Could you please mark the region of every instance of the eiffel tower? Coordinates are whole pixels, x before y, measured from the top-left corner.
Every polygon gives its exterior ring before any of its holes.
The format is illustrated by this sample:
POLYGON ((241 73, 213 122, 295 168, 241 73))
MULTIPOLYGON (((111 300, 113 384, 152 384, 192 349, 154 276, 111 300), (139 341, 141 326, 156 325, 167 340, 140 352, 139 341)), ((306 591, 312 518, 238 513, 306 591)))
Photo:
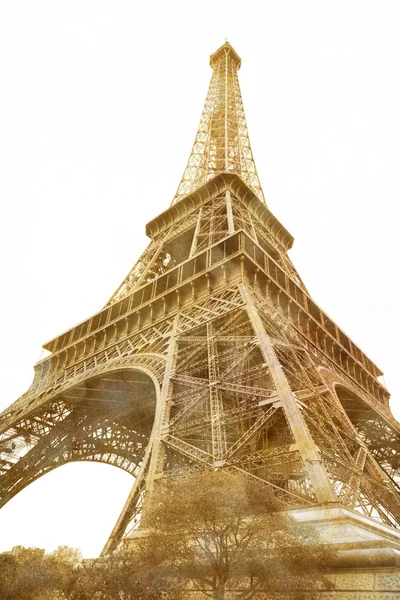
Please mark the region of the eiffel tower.
POLYGON ((315 518, 362 555, 368 530, 369 548, 400 548, 400 426, 389 411, 389 393, 378 379, 383 373, 314 302, 287 254, 294 238, 268 209, 253 159, 238 80, 241 60, 228 41, 211 56, 212 76, 192 151, 171 206, 147 224, 148 247, 102 310, 43 346, 49 355, 36 364, 33 385, 0 416, 0 501, 3 505, 40 476, 71 461, 96 461, 114 465, 132 474, 135 483, 103 551, 112 552, 124 538, 132 536, 139 525, 143 503, 150 502, 153 484, 159 477, 171 477, 204 468, 219 468, 241 473, 273 493, 284 509, 315 518), (351 525, 354 539, 343 533, 344 523, 351 525))

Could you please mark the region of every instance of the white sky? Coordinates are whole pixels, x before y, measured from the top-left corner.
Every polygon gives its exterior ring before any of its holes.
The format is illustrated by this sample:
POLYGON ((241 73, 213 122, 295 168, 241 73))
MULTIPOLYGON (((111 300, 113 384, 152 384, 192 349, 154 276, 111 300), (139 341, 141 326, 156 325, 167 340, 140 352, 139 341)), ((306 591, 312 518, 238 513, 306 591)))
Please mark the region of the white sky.
MULTIPOLYGON (((297 239, 290 255, 315 300, 384 371, 387 387, 393 392, 392 410, 400 419, 400 384, 398 373, 400 323, 398 300, 400 288, 398 265, 399 217, 400 63, 399 3, 395 1, 251 1, 151 2, 84 0, 66 2, 17 0, 0 4, 0 169, 2 288, 0 307, 3 315, 0 354, 0 410, 5 408, 29 387, 42 344, 100 309, 120 283, 146 244, 144 224, 170 205, 192 145, 211 74, 207 58, 228 38, 243 60, 239 77, 255 160, 269 207, 297 239)), ((18 543, 51 549, 60 544, 79 546, 89 557, 98 554, 113 526, 134 479, 109 465, 71 464, 57 470, 28 487, 0 511, 0 551, 18 543)))

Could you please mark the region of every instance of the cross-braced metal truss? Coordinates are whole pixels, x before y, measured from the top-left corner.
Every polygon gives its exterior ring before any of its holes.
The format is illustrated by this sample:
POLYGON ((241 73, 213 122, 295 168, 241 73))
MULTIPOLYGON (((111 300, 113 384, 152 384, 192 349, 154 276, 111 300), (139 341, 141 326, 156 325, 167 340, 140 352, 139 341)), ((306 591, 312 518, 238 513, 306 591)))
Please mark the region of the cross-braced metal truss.
POLYGON ((237 72, 240 67, 241 60, 228 42, 211 56, 210 63, 213 69, 211 81, 192 150, 184 173, 173 201, 175 203, 199 188, 217 174, 224 171, 237 173, 259 198, 264 200, 263 194, 252 153, 238 79, 237 72))
MULTIPOLYGON (((326 358, 315 359, 301 344, 301 337, 285 316, 275 310, 273 305, 243 284, 238 284, 239 295, 226 313, 216 311, 217 297, 210 298, 202 310, 198 306, 191 308, 209 316, 206 322, 192 319, 193 311, 179 315, 173 343, 173 362, 159 428, 159 446, 153 457, 155 468, 152 477, 156 479, 163 476, 174 477, 202 468, 220 468, 241 472, 272 492, 283 507, 289 508, 327 503, 338 503, 394 527, 400 526, 400 500, 389 474, 377 462, 343 408, 334 391, 321 376, 319 368, 327 366, 326 358)), ((132 497, 126 513, 130 518, 121 521, 125 528, 131 519, 131 528, 139 525, 147 471, 142 472, 141 494, 132 497)), ((108 552, 115 547, 118 536, 105 547, 108 552)))
POLYGON ((273 494, 283 509, 335 503, 395 528, 400 527, 400 427, 389 411, 387 390, 378 381, 381 371, 312 300, 288 256, 293 239, 265 205, 252 158, 237 80, 240 59, 227 43, 210 59, 214 72, 195 146, 173 205, 147 225, 150 244, 103 310, 45 345, 50 355, 36 365, 33 385, 0 416, 0 505, 4 504, 27 485, 58 466, 74 461, 100 461, 124 469, 136 478, 131 492, 103 552, 111 552, 132 529, 139 527, 142 513, 151 502, 154 487, 161 477, 177 477, 197 469, 225 469, 243 474, 273 494))

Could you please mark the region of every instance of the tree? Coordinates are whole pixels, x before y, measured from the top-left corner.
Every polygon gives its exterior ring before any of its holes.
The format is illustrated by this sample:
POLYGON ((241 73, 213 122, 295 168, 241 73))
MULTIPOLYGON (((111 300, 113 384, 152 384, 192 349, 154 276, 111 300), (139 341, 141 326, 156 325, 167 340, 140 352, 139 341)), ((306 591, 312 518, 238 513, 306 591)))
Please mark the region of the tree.
POLYGON ((225 600, 229 591, 236 598, 248 600, 262 593, 280 592, 287 598, 301 598, 321 579, 331 552, 320 543, 314 531, 308 526, 299 524, 287 514, 263 485, 252 481, 240 474, 236 475, 221 470, 200 472, 183 479, 158 482, 151 510, 145 515, 144 524, 148 535, 136 542, 143 561, 159 580, 167 580, 169 589, 174 587, 176 591, 189 587, 216 600, 225 600))
POLYGON ((14 582, 16 578, 17 574, 17 564, 14 557, 8 553, 0 554, 0 598, 7 600, 12 600, 12 594, 14 586, 14 582))
POLYGON ((33 548, 25 548, 21 546, 15 546, 12 551, 0 555, 0 599, 5 600, 51 600, 68 598, 69 593, 73 585, 76 568, 80 561, 80 553, 76 550, 62 546, 52 553, 46 555, 44 550, 33 548))
POLYGON ((47 568, 52 573, 52 582, 53 590, 57 591, 59 600, 70 598, 77 581, 79 570, 82 564, 82 556, 79 550, 65 546, 60 546, 53 552, 45 556, 45 561, 47 568))
MULTIPOLYGON (((14 547, 12 551, 0 555, 0 600, 160 600, 169 600, 168 578, 154 576, 148 563, 143 561, 138 548, 123 548, 112 555, 104 558, 82 561, 80 553, 76 550, 62 545, 49 555, 43 550, 32 548, 14 547)), ((174 593, 173 600, 178 597, 174 593)))
POLYGON ((172 599, 176 600, 178 596, 169 594, 168 583, 168 578, 164 577, 160 578, 153 571, 148 562, 143 560, 138 547, 132 548, 123 547, 110 556, 89 561, 85 561, 76 573, 77 575, 69 600, 157 600, 161 599, 166 600, 172 599))
POLYGON ((318 539, 314 531, 309 527, 298 523, 285 512, 263 483, 241 475, 220 470, 199 472, 182 479, 161 480, 156 483, 150 508, 145 509, 140 535, 110 556, 83 562, 78 551, 62 546, 50 555, 41 550, 17 547, 10 553, 0 554, 0 600, 177 600, 182 597, 190 598, 189 590, 216 600, 231 598, 246 600, 277 592, 286 599, 301 600, 322 577, 332 553, 318 539))

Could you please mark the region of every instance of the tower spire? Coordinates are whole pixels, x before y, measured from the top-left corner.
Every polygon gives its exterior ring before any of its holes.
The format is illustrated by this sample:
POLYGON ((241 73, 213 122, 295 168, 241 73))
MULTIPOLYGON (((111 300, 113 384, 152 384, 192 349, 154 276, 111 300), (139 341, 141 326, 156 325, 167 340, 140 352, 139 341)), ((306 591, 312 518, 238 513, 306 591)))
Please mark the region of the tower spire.
POLYGON ((254 192, 260 200, 265 201, 263 193, 256 169, 250 143, 237 73, 241 65, 241 59, 227 40, 210 58, 210 65, 213 71, 207 95, 193 147, 188 162, 172 204, 177 202, 200 187, 217 174, 223 172, 237 173, 254 192))

